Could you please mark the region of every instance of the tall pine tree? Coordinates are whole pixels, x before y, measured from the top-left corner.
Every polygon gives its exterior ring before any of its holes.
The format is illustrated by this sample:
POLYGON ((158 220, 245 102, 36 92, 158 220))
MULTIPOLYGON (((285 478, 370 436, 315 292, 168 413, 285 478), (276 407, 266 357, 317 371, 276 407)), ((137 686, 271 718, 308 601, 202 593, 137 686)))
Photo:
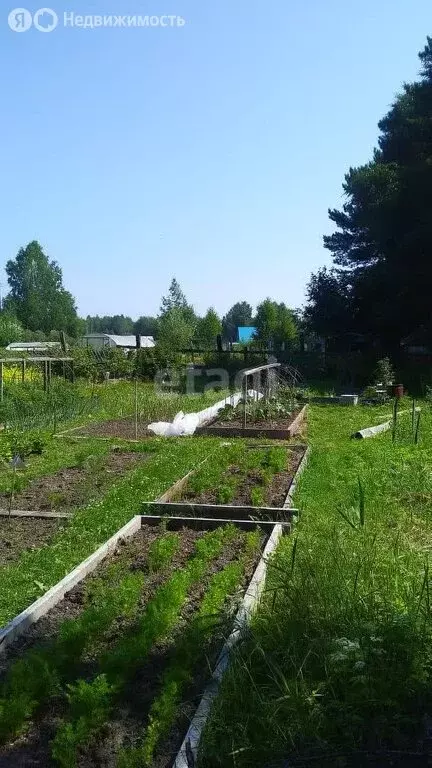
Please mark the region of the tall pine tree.
MULTIPOLYGON (((380 135, 372 161, 363 166, 350 169, 345 178, 344 189, 346 200, 342 210, 330 210, 329 215, 337 229, 333 234, 324 238, 325 247, 332 253, 336 269, 332 277, 340 280, 341 295, 346 299, 346 312, 340 313, 347 323, 345 330, 362 334, 371 341, 380 343, 382 351, 390 353, 399 349, 402 338, 421 327, 426 328, 432 339, 432 314, 430 310, 432 283, 432 40, 428 38, 426 47, 420 55, 422 66, 419 81, 405 85, 388 113, 379 123, 380 135)), ((317 276, 313 276, 309 289, 309 316, 315 318, 317 331, 320 325, 319 308, 316 302, 317 276)), ((323 306, 329 306, 323 295, 324 282, 321 278, 319 298, 323 306)), ((334 295, 335 285, 333 280, 327 285, 334 295)))

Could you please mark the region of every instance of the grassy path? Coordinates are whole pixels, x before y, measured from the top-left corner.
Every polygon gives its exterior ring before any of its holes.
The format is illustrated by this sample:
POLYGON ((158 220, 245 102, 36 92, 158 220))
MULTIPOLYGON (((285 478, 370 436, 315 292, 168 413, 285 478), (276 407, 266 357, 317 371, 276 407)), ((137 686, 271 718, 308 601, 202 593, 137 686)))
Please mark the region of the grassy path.
POLYGON ((205 738, 201 766, 259 767, 275 760, 289 760, 289 765, 370 765, 371 755, 379 752, 383 761, 390 751, 408 765, 413 753, 428 751, 428 724, 432 706, 432 629, 430 595, 429 554, 432 544, 432 415, 428 405, 423 407, 420 444, 413 445, 410 416, 401 418, 395 445, 390 433, 365 441, 351 441, 350 436, 356 429, 380 422, 390 409, 326 407, 311 408, 309 427, 312 455, 295 500, 303 513, 294 535, 281 544, 268 579, 266 600, 255 622, 253 639, 243 648, 226 679, 205 738))

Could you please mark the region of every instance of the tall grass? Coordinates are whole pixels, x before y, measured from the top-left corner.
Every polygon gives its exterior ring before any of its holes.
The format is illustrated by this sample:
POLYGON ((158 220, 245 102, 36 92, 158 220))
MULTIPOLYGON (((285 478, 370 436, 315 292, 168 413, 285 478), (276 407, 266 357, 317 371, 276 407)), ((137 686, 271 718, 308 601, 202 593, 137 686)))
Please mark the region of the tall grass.
MULTIPOLYGON (((51 429, 55 432, 59 426, 98 420, 127 417, 135 414, 135 382, 125 381, 96 385, 79 382, 75 384, 53 377, 50 390, 46 393, 39 382, 10 383, 4 386, 4 401, 0 405, 0 422, 10 428, 23 431, 37 429, 51 429)), ((193 412, 203 409, 224 397, 226 393, 214 391, 195 395, 169 394, 157 392, 151 383, 139 383, 137 387, 138 415, 141 422, 164 420, 171 420, 178 411, 193 412)))
POLYGON ((391 433, 355 444, 348 441, 351 429, 371 422, 371 409, 311 408, 309 429, 313 450, 296 498, 296 506, 303 510, 295 537, 286 537, 271 564, 263 606, 254 623, 252 636, 237 655, 205 733, 200 766, 257 767, 282 759, 293 765, 365 765, 378 751, 385 766, 388 752, 409 764, 409 753, 428 751, 427 721, 432 707, 432 625, 428 555, 432 545, 432 419, 429 411, 425 412, 422 442, 414 445, 411 430, 399 432, 395 445, 391 433))
POLYGON ((94 389, 89 387, 85 389, 59 379, 54 379, 49 392, 45 392, 40 384, 27 382, 5 386, 4 399, 0 406, 0 421, 8 428, 21 431, 50 428, 55 432, 59 424, 78 419, 87 418, 100 408, 100 401, 94 389))
MULTIPOLYGON (((189 412, 195 412, 206 408, 227 396, 230 392, 213 391, 188 395, 189 394, 166 393, 157 391, 152 383, 138 383, 137 392, 139 420, 143 422, 164 420, 169 421, 180 411, 189 412)), ((133 382, 122 381, 122 382, 97 385, 94 390, 100 401, 100 409, 98 413, 94 414, 93 418, 116 418, 130 416, 135 413, 135 386, 133 382)))

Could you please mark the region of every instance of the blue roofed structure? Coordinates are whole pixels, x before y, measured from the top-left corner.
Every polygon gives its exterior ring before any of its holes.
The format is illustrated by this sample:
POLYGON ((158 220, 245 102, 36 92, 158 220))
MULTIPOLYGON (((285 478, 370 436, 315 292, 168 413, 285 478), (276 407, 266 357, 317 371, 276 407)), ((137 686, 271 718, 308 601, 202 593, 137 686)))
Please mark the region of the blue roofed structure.
POLYGON ((241 343, 247 343, 253 340, 253 338, 256 332, 256 327, 252 326, 241 326, 237 328, 238 332, 238 341, 241 343))

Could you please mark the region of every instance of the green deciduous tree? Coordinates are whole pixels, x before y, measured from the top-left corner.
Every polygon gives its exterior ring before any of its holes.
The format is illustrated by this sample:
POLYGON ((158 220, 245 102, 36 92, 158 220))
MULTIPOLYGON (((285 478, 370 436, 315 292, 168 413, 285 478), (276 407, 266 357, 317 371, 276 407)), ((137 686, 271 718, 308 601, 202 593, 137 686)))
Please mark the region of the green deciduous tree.
POLYGON ((272 346, 278 347, 291 344, 295 339, 297 335, 296 325, 293 313, 284 303, 278 303, 267 298, 258 306, 255 320, 256 332, 256 339, 266 346, 272 346))
POLYGON ((217 336, 221 333, 222 327, 221 321, 214 308, 209 308, 209 309, 204 317, 199 319, 196 328, 195 337, 197 344, 206 348, 215 348, 217 336))
POLYGON ((6 347, 9 343, 22 341, 24 338, 24 330, 20 322, 12 315, 4 311, 0 313, 0 347, 6 347))
POLYGON ((164 315, 172 309, 174 308, 181 309, 185 309, 189 307, 184 293, 175 277, 174 277, 171 282, 169 287, 168 294, 161 299, 160 315, 164 315))
POLYGON ((9 260, 6 265, 6 271, 10 288, 10 293, 5 301, 5 307, 12 310, 23 326, 33 331, 39 330, 47 334, 53 329, 62 329, 72 336, 76 336, 79 329, 78 319, 74 300, 71 294, 64 289, 62 281, 62 272, 56 261, 49 261, 38 241, 33 241, 19 251, 15 259, 9 260))
POLYGON ((238 327, 250 326, 253 325, 253 312, 252 307, 247 301, 242 301, 234 304, 223 318, 222 325, 224 338, 231 342, 236 342, 238 339, 238 327))
POLYGON ((158 347, 168 359, 176 357, 180 350, 190 346, 193 338, 195 328, 188 320, 180 307, 173 307, 160 317, 158 329, 158 347))
POLYGON ((86 321, 88 333, 105 333, 121 335, 128 335, 134 333, 134 322, 130 317, 122 315, 116 315, 112 316, 87 316, 86 321))
POLYGON ((178 354, 180 350, 190 346, 196 329, 197 319, 193 307, 189 305, 177 281, 174 277, 171 282, 167 296, 163 297, 161 303, 160 314, 158 318, 158 346, 161 352, 169 359, 174 359, 178 354))
POLYGON ((133 329, 135 334, 139 334, 145 336, 150 336, 157 337, 158 333, 158 321, 156 317, 150 316, 140 316, 134 324, 134 328, 133 329))

